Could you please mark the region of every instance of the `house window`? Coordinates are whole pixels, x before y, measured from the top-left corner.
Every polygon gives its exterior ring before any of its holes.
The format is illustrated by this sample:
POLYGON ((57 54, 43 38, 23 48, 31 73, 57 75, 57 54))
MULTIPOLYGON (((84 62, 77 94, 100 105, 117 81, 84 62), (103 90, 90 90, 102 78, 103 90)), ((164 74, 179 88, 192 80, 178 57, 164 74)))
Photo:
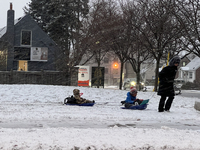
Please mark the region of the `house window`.
POLYGON ((6 49, 4 50, 0 50, 0 70, 3 71, 1 70, 6 70, 7 64, 7 50, 6 49))
POLYGON ((21 34, 21 45, 31 45, 31 31, 22 31, 21 34))
POLYGON ((193 72, 189 72, 189 79, 192 79, 193 77, 193 72))
POLYGON ((186 62, 182 62, 182 66, 185 67, 186 66, 186 62))
POLYGON ((14 47, 14 59, 17 60, 30 60, 30 47, 14 47))
POLYGON ((108 58, 104 58, 104 63, 109 63, 109 59, 108 58))

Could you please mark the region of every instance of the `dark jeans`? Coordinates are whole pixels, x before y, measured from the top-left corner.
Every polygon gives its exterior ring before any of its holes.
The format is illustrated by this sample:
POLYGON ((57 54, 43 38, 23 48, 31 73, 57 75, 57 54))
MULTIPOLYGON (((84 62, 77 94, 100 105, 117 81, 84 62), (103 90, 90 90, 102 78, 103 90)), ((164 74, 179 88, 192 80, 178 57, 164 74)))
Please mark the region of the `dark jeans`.
POLYGON ((166 96, 161 96, 161 98, 159 104, 158 111, 161 112, 165 110, 166 111, 170 110, 172 102, 173 102, 174 96, 169 96, 167 100, 167 102, 166 99, 168 97, 166 96), (166 103, 165 105, 165 100, 166 102, 166 103))

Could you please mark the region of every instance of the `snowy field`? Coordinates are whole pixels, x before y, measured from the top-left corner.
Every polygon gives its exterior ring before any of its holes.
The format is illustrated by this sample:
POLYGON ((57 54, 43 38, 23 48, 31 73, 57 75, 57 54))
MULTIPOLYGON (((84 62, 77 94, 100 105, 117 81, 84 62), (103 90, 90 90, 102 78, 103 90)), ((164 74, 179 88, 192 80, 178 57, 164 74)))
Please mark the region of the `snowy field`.
POLYGON ((151 98, 149 104, 146 110, 127 110, 121 109, 120 101, 125 100, 127 91, 106 88, 104 89, 78 87, 58 86, 33 85, 0 85, 0 149, 5 150, 92 150, 200 150, 200 112, 194 109, 194 102, 200 99, 196 98, 187 98, 180 95, 176 96, 171 108, 171 112, 165 112, 161 113, 157 112, 160 96, 150 90, 146 92, 138 92, 138 98, 143 99, 151 98), (91 100, 95 100, 96 104, 92 107, 72 106, 63 105, 63 99, 73 94, 73 88, 78 88, 83 93, 82 97, 91 100))

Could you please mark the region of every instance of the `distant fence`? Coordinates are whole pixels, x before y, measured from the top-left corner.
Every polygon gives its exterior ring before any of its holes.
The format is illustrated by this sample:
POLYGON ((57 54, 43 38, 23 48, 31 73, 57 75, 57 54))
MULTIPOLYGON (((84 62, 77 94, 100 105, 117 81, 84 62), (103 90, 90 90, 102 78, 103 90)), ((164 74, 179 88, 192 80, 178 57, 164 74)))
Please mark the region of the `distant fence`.
POLYGON ((54 85, 68 85, 69 82, 71 86, 77 86, 78 82, 78 69, 76 74, 76 72, 67 79, 66 74, 62 73, 64 72, 54 71, 0 71, 0 84, 35 84, 54 85), (68 81, 69 79, 70 81, 70 82, 68 81))

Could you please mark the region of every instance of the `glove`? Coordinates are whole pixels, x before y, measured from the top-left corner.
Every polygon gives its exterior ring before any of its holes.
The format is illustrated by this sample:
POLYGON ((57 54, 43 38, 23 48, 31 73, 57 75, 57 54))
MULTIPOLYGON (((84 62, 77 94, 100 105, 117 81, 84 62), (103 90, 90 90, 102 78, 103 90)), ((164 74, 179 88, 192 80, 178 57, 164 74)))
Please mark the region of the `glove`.
POLYGON ((121 101, 122 105, 125 104, 125 101, 121 101))

